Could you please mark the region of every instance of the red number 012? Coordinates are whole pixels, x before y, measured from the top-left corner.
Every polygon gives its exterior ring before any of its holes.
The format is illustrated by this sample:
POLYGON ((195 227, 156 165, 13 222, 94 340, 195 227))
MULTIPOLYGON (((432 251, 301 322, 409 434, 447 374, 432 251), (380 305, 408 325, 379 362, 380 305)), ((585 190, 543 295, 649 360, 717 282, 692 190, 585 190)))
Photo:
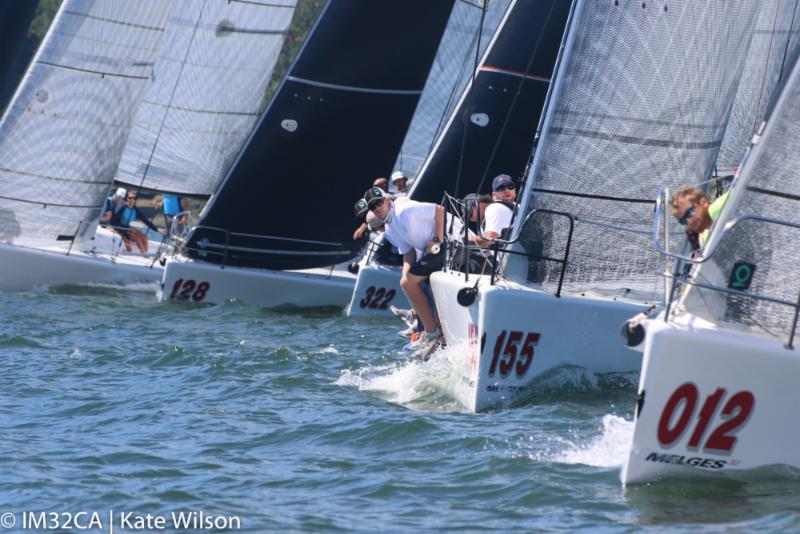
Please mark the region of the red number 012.
MULTIPOLYGON (((697 387, 691 383, 685 383, 678 387, 669 398, 662 412, 657 432, 659 442, 665 446, 670 446, 680 439, 689 426, 694 414, 699 395, 697 387), (674 425, 672 424, 680 405, 680 412, 674 425)), ((734 435, 746 422, 751 414, 755 402, 754 395, 749 391, 741 391, 732 395, 722 408, 721 415, 727 418, 719 424, 706 441, 703 448, 727 452, 732 450, 738 438, 734 435)), ((706 398, 698 414, 696 424, 688 442, 688 446, 694 448, 699 446, 708 427, 726 393, 725 388, 719 388, 706 398)))
POLYGON ((534 354, 534 348, 540 338, 540 333, 530 332, 526 335, 521 331, 512 331, 508 333, 504 329, 498 336, 494 347, 493 356, 488 372, 489 376, 494 376, 499 366, 500 376, 505 378, 515 369, 517 377, 522 377, 528 370, 533 360, 534 354), (524 336, 524 342, 518 352, 518 347, 524 336))

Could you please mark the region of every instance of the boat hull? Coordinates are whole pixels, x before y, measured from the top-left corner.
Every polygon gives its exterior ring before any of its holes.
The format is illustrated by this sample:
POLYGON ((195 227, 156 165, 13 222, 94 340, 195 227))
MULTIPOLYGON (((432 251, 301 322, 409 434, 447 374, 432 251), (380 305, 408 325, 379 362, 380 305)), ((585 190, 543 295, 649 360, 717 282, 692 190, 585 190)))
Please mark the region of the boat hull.
POLYGON ((360 317, 365 316, 380 316, 389 317, 393 316, 390 309, 391 304, 400 308, 410 308, 411 306, 400 286, 401 268, 392 266, 376 265, 362 265, 359 270, 351 300, 347 310, 348 316, 360 317))
POLYGON ((222 266, 181 259, 168 260, 165 267, 160 300, 179 300, 193 302, 222 303, 234 298, 249 305, 263 307, 294 306, 307 307, 334 306, 343 307, 350 301, 355 283, 355 276, 342 269, 329 270, 317 269, 306 271, 280 271, 222 266))
POLYGON ((637 484, 663 478, 723 475, 770 466, 789 466, 800 469, 800 456, 795 445, 800 435, 795 408, 800 401, 797 383, 800 364, 795 350, 788 350, 776 339, 720 328, 696 318, 688 317, 678 322, 664 323, 663 316, 647 322, 643 366, 639 389, 640 396, 631 449, 622 473, 623 484, 637 484))
POLYGON ((578 366, 594 373, 636 372, 641 367, 641 353, 624 347, 619 337, 619 330, 624 321, 645 309, 644 305, 607 299, 565 296, 557 298, 548 293, 524 287, 504 284, 490 285, 488 276, 481 277, 476 300, 466 308, 457 302, 457 292, 468 285, 473 287, 476 279, 473 275, 466 285, 462 273, 442 272, 431 276, 432 289, 448 345, 467 346, 464 358, 468 359, 462 379, 464 386, 458 394, 460 402, 469 410, 480 411, 510 403, 547 371, 564 366, 578 366))
POLYGON ((23 291, 44 286, 56 286, 69 284, 159 282, 163 273, 162 266, 151 258, 132 256, 128 257, 94 254, 75 251, 68 255, 64 252, 30 248, 7 244, 0 244, 0 291, 23 291))

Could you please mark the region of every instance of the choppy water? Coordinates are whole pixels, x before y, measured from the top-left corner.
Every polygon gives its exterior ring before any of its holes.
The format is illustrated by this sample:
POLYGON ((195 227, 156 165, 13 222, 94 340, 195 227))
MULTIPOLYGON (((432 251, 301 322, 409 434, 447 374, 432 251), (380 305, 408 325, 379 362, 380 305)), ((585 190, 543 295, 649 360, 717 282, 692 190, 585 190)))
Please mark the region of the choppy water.
POLYGON ((169 516, 170 512, 195 511, 239 519, 243 531, 301 531, 561 530, 720 529, 800 530, 800 482, 767 477, 746 481, 690 481, 623 489, 618 478, 631 435, 635 380, 607 382, 575 372, 565 373, 517 406, 478 415, 462 412, 454 399, 454 354, 440 354, 426 364, 412 363, 398 353, 403 341, 394 332, 402 326, 386 320, 351 321, 338 310, 264 311, 234 303, 218 306, 156 304, 150 288, 94 287, 0 295, 0 356, 5 367, 0 387, 0 527, 7 511, 17 522, 10 531, 20 531, 23 511, 98 512, 106 532, 109 509, 116 523, 121 512, 169 516))

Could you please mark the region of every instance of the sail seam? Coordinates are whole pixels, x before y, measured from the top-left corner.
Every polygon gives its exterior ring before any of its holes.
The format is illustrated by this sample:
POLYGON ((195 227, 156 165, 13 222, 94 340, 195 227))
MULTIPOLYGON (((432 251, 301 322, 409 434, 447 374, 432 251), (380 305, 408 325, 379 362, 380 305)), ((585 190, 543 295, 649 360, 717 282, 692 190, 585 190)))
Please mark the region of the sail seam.
MULTIPOLYGON (((90 69, 86 69, 60 64, 43 61, 39 61, 38 63, 43 65, 92 74, 99 75, 102 77, 108 76, 132 79, 140 79, 145 80, 149 79, 149 76, 139 76, 117 73, 102 71, 98 71, 90 69)), ((134 64, 133 67, 152 67, 153 63, 134 64)))
POLYGON ((50 202, 36 201, 12 197, 9 197, 0 195, 0 199, 19 202, 23 203, 34 204, 40 204, 45 208, 49 206, 57 207, 70 208, 91 209, 95 209, 98 207, 94 205, 84 205, 62 204, 54 203, 50 202))
POLYGON ((226 115, 249 116, 258 116, 257 112, 222 111, 209 110, 194 108, 188 108, 168 105, 166 104, 146 100, 144 103, 150 105, 163 108, 180 111, 212 115, 226 115))
POLYGON ((239 3, 253 5, 261 7, 267 7, 290 8, 295 8, 296 4, 287 5, 283 4, 266 3, 258 2, 251 0, 228 0, 229 3, 239 3))
POLYGON ((656 139, 652 139, 621 135, 617 134, 609 134, 601 132, 574 128, 553 127, 551 130, 553 134, 572 135, 594 139, 646 146, 667 147, 672 148, 695 149, 704 150, 721 146, 721 140, 706 141, 702 142, 685 142, 656 139))
POLYGON ((753 192, 787 199, 791 200, 800 201, 800 196, 782 192, 770 190, 758 187, 752 186, 748 186, 747 190, 753 192))
POLYGON ((57 177, 25 172, 9 168, 0 168, 0 171, 7 172, 22 176, 28 176, 41 179, 48 179, 46 180, 74 183, 79 183, 95 185, 95 184, 104 185, 110 185, 112 181, 100 182, 92 180, 81 180, 57 177))
POLYGON ((325 88, 345 91, 365 93, 402 95, 420 95, 423 90, 411 90, 389 89, 385 89, 361 87, 327 83, 310 80, 293 76, 288 76, 286 80, 308 85, 325 88))
POLYGON ((558 190, 553 190, 538 188, 531 188, 532 192, 552 194, 594 199, 615 201, 632 203, 653 204, 657 202, 652 199, 643 199, 611 196, 605 195, 597 195, 585 193, 581 193, 558 190))
POLYGON ((165 31, 163 27, 155 27, 128 22, 102 17, 87 14, 69 10, 65 10, 63 13, 93 20, 130 27, 161 32, 165 31))

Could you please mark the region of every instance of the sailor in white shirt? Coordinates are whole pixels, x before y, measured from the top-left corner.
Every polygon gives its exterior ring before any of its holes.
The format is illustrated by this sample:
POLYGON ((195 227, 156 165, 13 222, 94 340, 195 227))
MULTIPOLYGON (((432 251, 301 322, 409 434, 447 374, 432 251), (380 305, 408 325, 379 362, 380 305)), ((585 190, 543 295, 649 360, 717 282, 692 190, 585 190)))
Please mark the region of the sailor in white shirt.
POLYGON ((494 178, 492 184, 492 196, 493 202, 486 207, 484 214, 482 233, 483 237, 474 236, 471 241, 482 246, 491 246, 491 239, 496 239, 501 237, 504 229, 511 227, 513 213, 513 209, 516 198, 516 185, 511 177, 505 174, 501 174, 494 178))
POLYGON ((395 202, 379 188, 373 187, 367 191, 364 197, 369 210, 375 213, 385 223, 385 236, 403 255, 403 266, 400 284, 425 328, 418 344, 417 353, 426 358, 432 349, 442 340, 443 336, 440 328, 422 284, 433 272, 441 269, 444 261, 444 253, 442 246, 445 229, 444 221, 445 211, 441 205, 407 200, 395 202))

